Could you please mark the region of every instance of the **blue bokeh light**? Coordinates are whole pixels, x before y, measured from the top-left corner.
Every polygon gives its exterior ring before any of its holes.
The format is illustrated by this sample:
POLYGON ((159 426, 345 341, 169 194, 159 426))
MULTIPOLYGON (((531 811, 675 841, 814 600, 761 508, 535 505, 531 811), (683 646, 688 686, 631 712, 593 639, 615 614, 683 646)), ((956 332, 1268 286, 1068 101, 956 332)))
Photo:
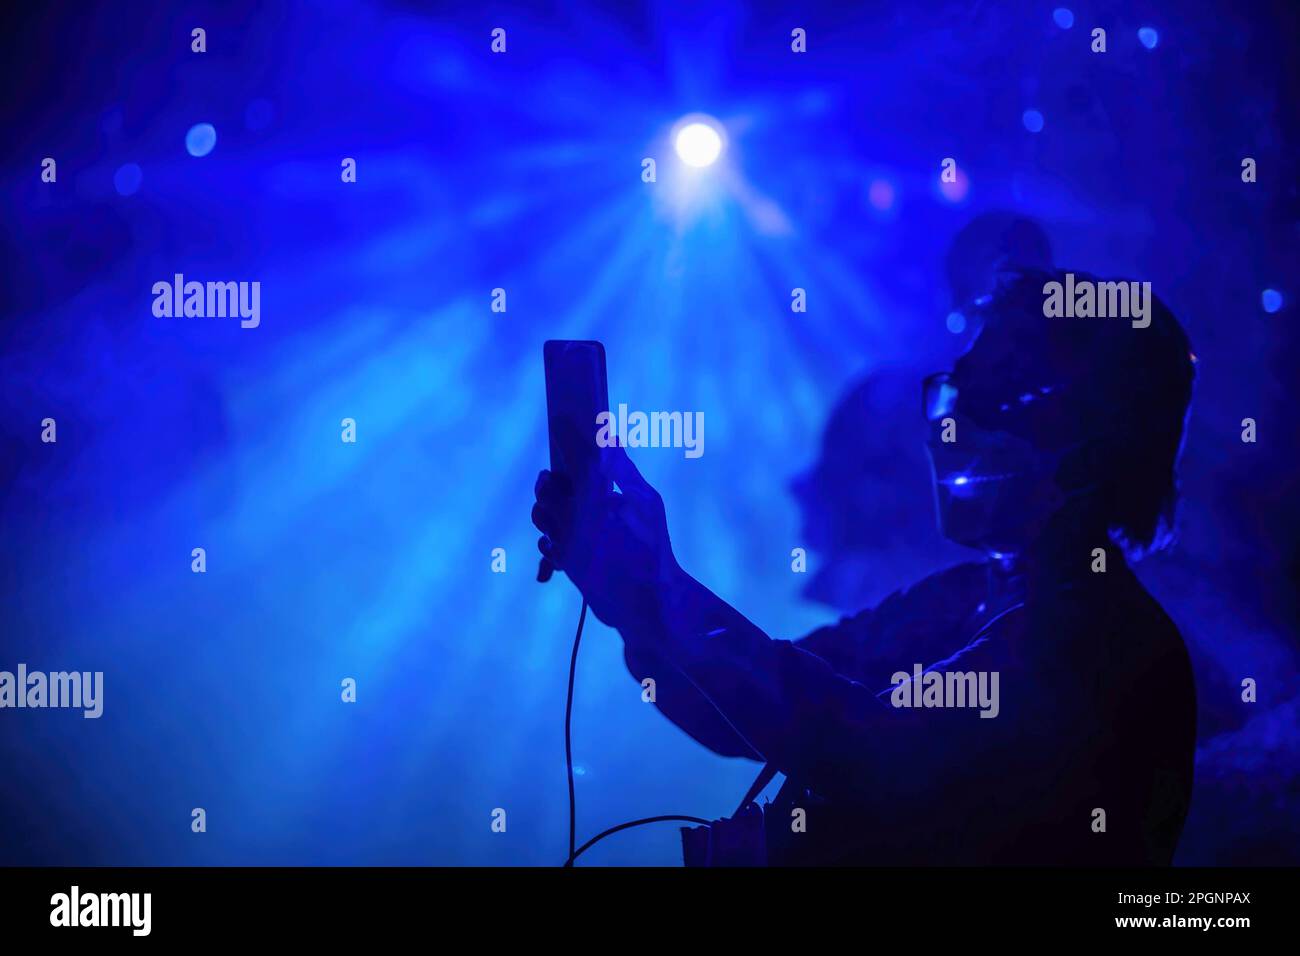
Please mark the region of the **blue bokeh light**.
POLYGON ((1074 15, 1070 9, 1062 7, 1058 7, 1053 12, 1053 19, 1057 26, 1063 29, 1070 29, 1074 23, 1074 15))
POLYGON ((965 330, 967 322, 964 314, 959 311, 953 311, 948 314, 946 321, 947 329, 954 334, 960 334, 965 330))
POLYGON ((215 148, 216 138, 216 132, 214 126, 208 123, 200 123, 191 127, 186 136, 185 142, 187 151, 191 156, 200 157, 208 155, 215 148))
POLYGON ((1033 133, 1038 133, 1043 129, 1044 123, 1044 119, 1042 113, 1035 109, 1029 109, 1024 111, 1022 118, 1023 124, 1027 130, 1033 133))
POLYGON ((133 163, 128 163, 119 167, 114 173, 114 186, 118 194, 122 196, 129 196, 134 194, 139 188, 142 182, 142 171, 140 165, 133 163))
POLYGON ((1158 33, 1154 28, 1148 27, 1143 27, 1138 30, 1138 37, 1143 46, 1149 49, 1155 49, 1158 44, 1159 38, 1158 33))
POLYGON ((1278 312, 1281 308, 1284 300, 1282 294, 1277 290, 1270 288, 1265 288, 1261 295, 1261 303, 1265 312, 1270 314, 1278 312))

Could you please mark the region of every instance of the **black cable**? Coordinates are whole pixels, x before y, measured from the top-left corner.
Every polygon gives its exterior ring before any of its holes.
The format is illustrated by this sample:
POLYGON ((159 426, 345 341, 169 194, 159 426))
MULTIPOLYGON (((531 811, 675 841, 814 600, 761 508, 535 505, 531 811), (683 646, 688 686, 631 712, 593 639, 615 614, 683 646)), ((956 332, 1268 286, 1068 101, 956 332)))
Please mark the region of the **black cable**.
POLYGON ((565 745, 569 803, 569 863, 576 857, 576 804, 571 739, 571 718, 574 694, 576 663, 588 605, 584 596, 572 651, 569 673, 565 717, 565 745))
POLYGON ((706 825, 711 822, 697 817, 682 815, 664 815, 627 822, 608 829, 589 840, 580 848, 576 848, 576 804, 571 735, 571 722, 577 658, 588 605, 584 597, 571 656, 565 714, 565 744, 569 799, 569 855, 563 867, 572 867, 577 857, 601 840, 619 831, 644 824, 669 821, 680 821, 706 825))
POLYGON ((674 821, 680 821, 711 826, 711 821, 687 815, 662 815, 628 822, 609 828, 588 841, 567 859, 565 867, 572 866, 574 860, 588 849, 604 838, 622 830, 641 825, 659 822, 674 821))

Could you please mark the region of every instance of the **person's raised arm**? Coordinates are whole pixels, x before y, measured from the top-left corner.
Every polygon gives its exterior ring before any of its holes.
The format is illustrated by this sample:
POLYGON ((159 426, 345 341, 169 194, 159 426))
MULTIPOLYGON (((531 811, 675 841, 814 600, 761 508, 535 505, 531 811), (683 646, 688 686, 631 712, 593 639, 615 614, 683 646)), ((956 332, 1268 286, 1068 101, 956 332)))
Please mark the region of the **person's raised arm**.
POLYGON ((569 575, 602 621, 621 631, 633 676, 655 678, 657 706, 678 726, 718 753, 758 757, 810 780, 820 778, 828 790, 860 786, 870 774, 845 765, 845 761, 873 764, 904 742, 906 724, 870 689, 837 674, 824 660, 785 641, 776 641, 681 569, 671 552, 662 500, 637 471, 622 448, 606 448, 602 465, 622 492, 578 503, 556 477, 544 472, 538 482, 534 521, 546 535, 539 544, 543 554, 569 575), (878 739, 884 730, 892 731, 890 741, 878 739))

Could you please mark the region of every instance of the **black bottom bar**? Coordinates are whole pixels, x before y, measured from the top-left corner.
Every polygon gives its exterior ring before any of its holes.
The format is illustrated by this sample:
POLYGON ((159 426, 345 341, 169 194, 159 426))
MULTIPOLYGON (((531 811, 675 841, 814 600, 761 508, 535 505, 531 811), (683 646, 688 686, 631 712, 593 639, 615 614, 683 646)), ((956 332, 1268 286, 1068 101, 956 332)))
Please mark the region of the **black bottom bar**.
POLYGON ((705 870, 651 869, 241 868, 73 869, 0 869, 0 918, 6 942, 35 936, 76 938, 83 943, 144 937, 172 942, 385 940, 412 936, 448 945, 464 931, 486 940, 521 933, 536 940, 601 940, 611 919, 637 938, 669 942, 667 934, 685 930, 731 941, 781 927, 808 934, 807 941, 828 943, 827 930, 844 930, 864 942, 890 938, 991 940, 1096 937, 1176 940, 1196 935, 1228 943, 1256 931, 1279 933, 1293 920, 1295 869, 1080 870, 976 869, 705 870))

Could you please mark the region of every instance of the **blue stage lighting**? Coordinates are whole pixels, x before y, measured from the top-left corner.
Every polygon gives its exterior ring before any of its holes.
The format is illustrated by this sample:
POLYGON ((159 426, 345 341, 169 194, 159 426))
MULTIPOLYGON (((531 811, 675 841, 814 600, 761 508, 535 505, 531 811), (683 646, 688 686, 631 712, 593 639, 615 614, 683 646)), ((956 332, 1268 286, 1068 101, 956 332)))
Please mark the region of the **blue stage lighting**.
POLYGON ((715 163, 723 150, 723 141, 719 126, 707 116, 683 119, 674 137, 674 146, 679 157, 686 165, 698 168, 706 167, 715 163))

